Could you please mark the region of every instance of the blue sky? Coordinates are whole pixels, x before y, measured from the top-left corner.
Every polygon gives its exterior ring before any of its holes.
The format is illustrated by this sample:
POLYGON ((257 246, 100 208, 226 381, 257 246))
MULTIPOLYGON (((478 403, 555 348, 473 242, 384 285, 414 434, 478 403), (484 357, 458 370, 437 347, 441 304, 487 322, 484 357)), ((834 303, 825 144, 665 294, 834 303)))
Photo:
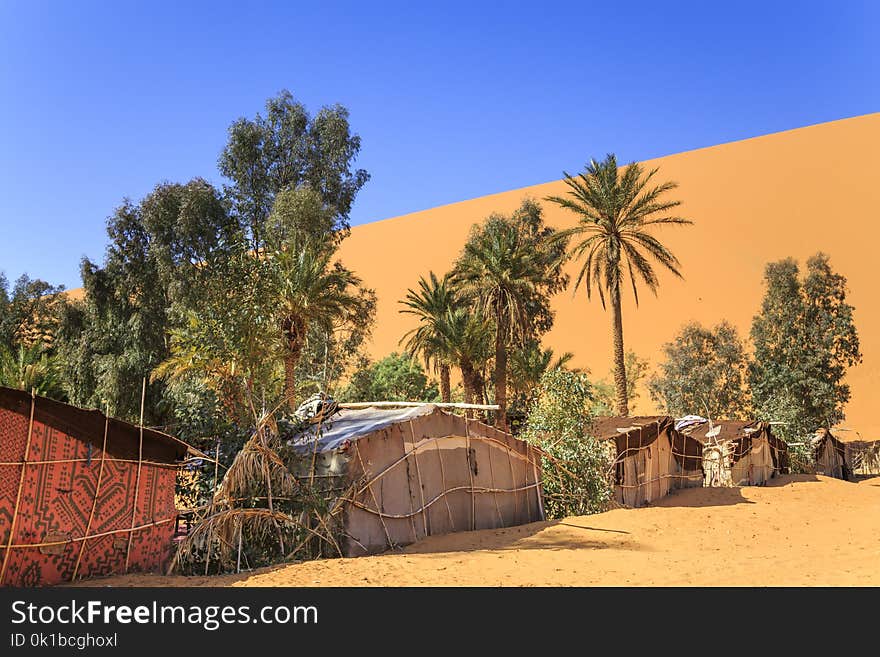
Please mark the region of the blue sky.
POLYGON ((357 224, 554 179, 611 150, 628 162, 880 110, 880 3, 866 2, 710 2, 540 3, 507 4, 501 13, 497 3, 424 3, 168 2, 113 3, 0 0, 0 268, 12 282, 22 272, 73 288, 79 285, 79 263, 83 255, 101 261, 106 243, 105 220, 124 197, 140 199, 160 180, 185 181, 197 175, 221 185, 216 163, 232 120, 261 111, 265 99, 286 87, 311 110, 337 102, 347 106, 364 145, 358 163, 373 175, 357 201, 351 218, 357 224))

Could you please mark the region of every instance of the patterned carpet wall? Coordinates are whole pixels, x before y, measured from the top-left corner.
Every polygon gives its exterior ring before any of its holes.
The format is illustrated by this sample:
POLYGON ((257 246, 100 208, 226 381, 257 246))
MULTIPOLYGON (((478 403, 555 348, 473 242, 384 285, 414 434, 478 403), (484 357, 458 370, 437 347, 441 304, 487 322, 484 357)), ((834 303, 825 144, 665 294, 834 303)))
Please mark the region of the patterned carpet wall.
MULTIPOLYGON (((124 572, 130 534, 129 572, 159 570, 169 558, 176 514, 174 502, 175 474, 174 455, 168 454, 168 463, 143 463, 141 472, 133 525, 144 528, 131 533, 137 474, 137 442, 133 446, 131 437, 109 431, 107 442, 107 453, 89 536, 101 535, 84 541, 76 540, 85 536, 95 497, 101 465, 103 433, 93 436, 72 436, 48 424, 34 420, 29 458, 30 465, 26 465, 14 534, 1 585, 24 586, 49 585, 72 580, 78 559, 77 579, 124 572), (61 543, 39 547, 14 547, 44 543, 61 543), (34 465, 34 461, 56 461, 34 465)), ((28 432, 29 416, 0 407, 0 561, 4 560, 20 482, 28 432)))

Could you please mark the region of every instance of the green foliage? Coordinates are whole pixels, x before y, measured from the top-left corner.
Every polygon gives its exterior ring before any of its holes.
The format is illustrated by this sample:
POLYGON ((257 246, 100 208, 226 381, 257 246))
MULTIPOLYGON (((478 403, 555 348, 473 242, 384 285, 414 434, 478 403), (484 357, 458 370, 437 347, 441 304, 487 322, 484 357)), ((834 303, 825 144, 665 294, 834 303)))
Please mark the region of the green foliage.
POLYGON ((592 161, 576 178, 564 171, 565 182, 569 189, 567 196, 552 196, 547 199, 577 214, 579 219, 577 226, 560 232, 558 239, 576 239, 571 256, 582 261, 575 283, 575 290, 584 282, 588 299, 597 289, 603 309, 609 296, 613 312, 615 383, 617 411, 622 415, 628 415, 627 393, 621 309, 621 287, 628 279, 638 306, 638 281, 656 294, 660 282, 651 259, 676 276, 681 277, 679 260, 651 232, 654 227, 666 225, 686 225, 693 222, 672 213, 681 201, 665 199, 666 194, 678 186, 673 181, 654 185, 652 180, 658 169, 645 172, 638 163, 631 163, 620 173, 614 154, 610 154, 601 162, 592 161))
MULTIPOLYGON (((647 375, 649 364, 648 360, 641 358, 632 350, 626 352, 624 360, 625 365, 627 400, 630 407, 639 398, 638 385, 647 375)), ((612 372, 609 377, 598 380, 593 384, 594 396, 594 402, 592 408, 593 414, 601 416, 609 416, 615 414, 616 391, 612 372)))
POLYGON ((64 397, 55 357, 51 356, 48 351, 42 344, 37 343, 29 347, 20 344, 15 350, 0 344, 0 386, 10 387, 29 392, 33 390, 39 395, 60 399, 64 397))
POLYGON ((435 383, 428 380, 424 370, 418 362, 406 356, 395 352, 375 363, 361 362, 359 368, 354 372, 348 385, 338 393, 338 400, 352 402, 377 401, 414 401, 435 402, 439 401, 439 392, 435 383))
POLYGON ((553 369, 543 375, 524 430, 520 436, 544 451, 542 462, 544 503, 547 516, 553 518, 594 513, 605 510, 612 496, 611 457, 601 442, 588 435, 592 419, 590 409, 594 401, 592 386, 585 374, 561 369, 553 369))
POLYGON ((779 428, 779 433, 788 440, 805 440, 819 427, 831 427, 844 419, 843 407, 850 397, 850 388, 844 381, 846 369, 861 362, 858 336, 853 315, 854 309, 846 300, 846 278, 832 270, 827 255, 820 253, 808 259, 806 275, 802 278, 796 260, 788 259, 768 264, 765 273, 766 290, 760 312, 753 321, 751 334, 755 350, 748 377, 755 407, 761 418, 785 422, 779 428))
POLYGON ((745 347, 735 328, 725 320, 709 330, 695 322, 686 324, 670 343, 665 344, 663 348, 666 358, 660 365, 660 373, 650 379, 649 388, 653 399, 664 408, 666 413, 678 417, 690 414, 702 415, 716 419, 745 419, 749 412, 749 397, 746 385, 747 366, 748 362, 745 347))
POLYGON ((15 351, 20 345, 29 348, 35 344, 50 347, 57 324, 52 296, 62 291, 64 287, 57 287, 39 279, 31 279, 26 273, 18 278, 10 292, 6 277, 0 272, 0 346, 15 351))
POLYGON ((460 256, 456 261, 452 277, 467 307, 492 320, 494 325, 495 357, 495 401, 500 407, 498 420, 501 426, 506 427, 507 398, 507 357, 512 346, 523 343, 530 338, 537 338, 552 326, 553 314, 549 305, 550 296, 567 286, 568 279, 563 270, 566 240, 554 238, 556 231, 544 225, 540 206, 527 198, 512 216, 492 215, 482 224, 474 226, 460 256))
POLYGON ((314 117, 287 90, 266 101, 265 116, 259 114, 252 120, 241 117, 230 126, 227 144, 218 161, 219 172, 232 182, 225 190, 231 204, 233 215, 250 238, 252 248, 258 250, 264 247, 266 222, 276 205, 276 196, 284 190, 294 190, 304 185, 320 194, 323 206, 332 209, 335 231, 347 231, 349 213, 357 193, 370 177, 363 169, 353 170, 352 165, 360 150, 361 138, 351 133, 348 110, 340 105, 321 108, 314 117))

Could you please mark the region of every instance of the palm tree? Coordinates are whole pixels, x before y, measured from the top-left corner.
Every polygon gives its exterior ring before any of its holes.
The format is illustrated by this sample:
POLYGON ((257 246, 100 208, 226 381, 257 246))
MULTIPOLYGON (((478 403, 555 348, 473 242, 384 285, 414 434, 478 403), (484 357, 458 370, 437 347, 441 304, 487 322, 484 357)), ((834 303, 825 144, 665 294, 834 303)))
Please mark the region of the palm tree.
POLYGON ((356 292, 361 283, 360 278, 337 262, 333 264, 334 249, 327 245, 304 241, 302 246, 291 244, 286 248, 274 252, 271 257, 276 278, 274 295, 282 341, 284 372, 284 395, 290 410, 296 410, 296 369, 305 346, 309 328, 316 325, 328 333, 332 331, 336 322, 343 320, 359 309, 362 298, 356 292))
POLYGON ((408 289, 404 300, 398 302, 406 307, 398 312, 412 314, 419 318, 419 325, 406 333, 400 341, 412 358, 423 356, 426 369, 432 367, 439 374, 442 403, 451 402, 450 363, 454 360, 440 327, 446 316, 455 306, 456 298, 447 273, 440 280, 432 270, 427 281, 423 276, 419 279, 418 290, 408 289))
POLYGON ((638 163, 633 163, 620 172, 614 154, 610 154, 600 164, 593 160, 577 178, 564 172, 565 182, 569 189, 567 196, 551 196, 546 199, 579 214, 577 226, 557 233, 560 238, 569 237, 577 240, 571 251, 572 258, 584 260, 575 282, 575 291, 584 281, 588 298, 596 287, 604 309, 606 294, 610 299, 612 313, 614 374, 618 414, 629 415, 621 307, 621 282, 629 277, 637 307, 639 302, 637 280, 641 280, 656 296, 659 280, 650 260, 651 257, 676 276, 681 277, 679 260, 649 232, 656 225, 685 225, 693 222, 669 213, 680 201, 662 199, 667 193, 677 188, 675 181, 651 185, 656 169, 645 172, 638 163))
POLYGON ((491 355, 493 335, 492 323, 479 312, 472 312, 469 308, 459 307, 449 309, 437 324, 437 329, 450 358, 456 361, 461 373, 465 403, 474 403, 482 400, 483 381, 481 371, 491 355))
POLYGON ((28 347, 20 345, 15 349, 10 349, 0 344, 0 385, 18 389, 55 398, 63 398, 64 394, 55 359, 48 354, 44 346, 39 343, 35 343, 28 347))
POLYGON ((455 267, 453 278, 464 298, 471 300, 476 308, 493 321, 495 330, 494 343, 495 370, 494 374, 495 402, 499 407, 496 423, 503 431, 507 429, 507 349, 512 344, 524 341, 532 332, 536 299, 546 296, 558 280, 558 262, 551 262, 549 256, 553 250, 541 248, 526 234, 521 223, 497 215, 491 217, 482 225, 473 230, 455 267))
POLYGON ((555 354, 552 348, 542 349, 540 343, 536 340, 529 340, 518 349, 512 352, 510 359, 510 377, 513 391, 526 400, 537 386, 545 372, 563 368, 569 363, 574 356, 571 352, 566 352, 554 359, 555 354))

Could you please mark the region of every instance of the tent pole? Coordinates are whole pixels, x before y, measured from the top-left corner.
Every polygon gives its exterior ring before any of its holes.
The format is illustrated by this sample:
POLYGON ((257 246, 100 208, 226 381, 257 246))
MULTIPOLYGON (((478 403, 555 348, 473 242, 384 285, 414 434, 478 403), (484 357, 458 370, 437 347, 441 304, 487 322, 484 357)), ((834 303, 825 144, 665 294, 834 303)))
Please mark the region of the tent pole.
POLYGON ((80 548, 71 579, 71 582, 75 582, 78 571, 84 551, 94 517, 97 505, 104 470, 107 446, 109 421, 109 408, 107 406, 105 416, 105 423, 103 439, 102 454, 92 507, 87 523, 83 540, 81 543, 80 548))
POLYGON ((137 502, 138 498, 143 458, 143 428, 145 400, 146 378, 145 376, 142 381, 142 389, 140 413, 139 436, 139 450, 138 463, 132 511, 132 521, 126 553, 124 572, 127 573, 129 568, 130 554, 136 521, 137 502))

